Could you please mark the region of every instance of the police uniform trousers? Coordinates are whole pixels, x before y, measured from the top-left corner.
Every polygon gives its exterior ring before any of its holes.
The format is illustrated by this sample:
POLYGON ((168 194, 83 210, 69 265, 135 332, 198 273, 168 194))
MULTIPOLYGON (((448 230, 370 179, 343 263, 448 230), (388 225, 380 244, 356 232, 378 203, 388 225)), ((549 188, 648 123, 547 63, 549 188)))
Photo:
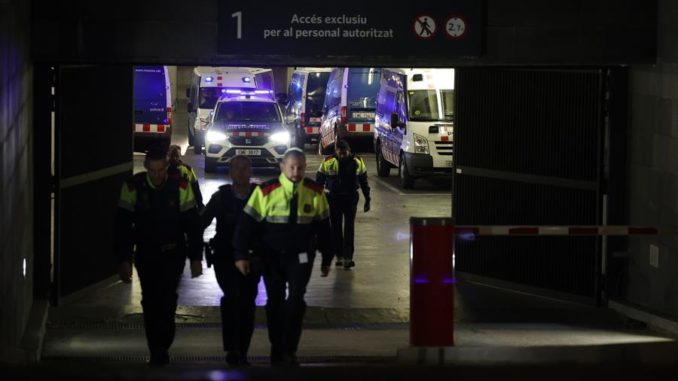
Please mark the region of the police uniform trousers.
POLYGON ((356 192, 349 194, 340 194, 334 195, 330 194, 329 200, 330 214, 330 221, 332 233, 332 242, 335 255, 349 260, 353 260, 354 246, 355 220, 359 196, 356 192))
POLYGON ((280 360, 284 355, 295 355, 297 350, 301 335, 303 318, 306 308, 304 297, 311 274, 315 253, 280 253, 273 252, 262 258, 264 265, 262 270, 268 298, 266 308, 269 340, 271 344, 271 357, 272 361, 280 360), (286 285, 288 290, 286 299, 286 285))
POLYGON ((185 253, 176 250, 162 252, 158 249, 142 249, 137 252, 135 263, 141 286, 143 316, 147 341, 151 355, 161 355, 167 352, 173 342, 175 334, 175 317, 178 296, 177 291, 186 260, 185 253))
POLYGON ((217 252, 214 261, 215 274, 219 285, 223 293, 221 300, 221 315, 223 347, 225 351, 238 351, 243 356, 247 355, 254 328, 255 313, 256 307, 255 301, 258 291, 258 286, 261 270, 260 262, 256 259, 250 261, 250 273, 246 276, 242 275, 235 265, 232 255, 217 252))

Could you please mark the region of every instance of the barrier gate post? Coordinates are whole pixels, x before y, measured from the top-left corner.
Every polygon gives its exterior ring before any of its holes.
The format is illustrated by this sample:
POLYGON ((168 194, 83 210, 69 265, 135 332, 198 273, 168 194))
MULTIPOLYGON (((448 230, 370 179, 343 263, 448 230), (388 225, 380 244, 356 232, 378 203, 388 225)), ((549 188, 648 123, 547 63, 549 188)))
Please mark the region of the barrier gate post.
POLYGON ((410 346, 452 346, 454 342, 454 279, 453 264, 454 242, 454 228, 452 218, 426 218, 410 217, 410 346))

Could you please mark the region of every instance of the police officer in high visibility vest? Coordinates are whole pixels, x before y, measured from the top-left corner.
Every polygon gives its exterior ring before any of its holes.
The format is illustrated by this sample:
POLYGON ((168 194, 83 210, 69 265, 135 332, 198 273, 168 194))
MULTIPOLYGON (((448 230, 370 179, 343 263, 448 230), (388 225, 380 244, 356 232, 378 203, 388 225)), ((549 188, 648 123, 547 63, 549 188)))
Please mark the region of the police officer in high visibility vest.
POLYGON ((213 262, 217 281, 224 295, 221 299, 221 313, 223 349, 227 351, 226 362, 232 366, 241 366, 248 365, 247 355, 254 328, 257 289, 260 277, 260 265, 256 257, 250 265, 250 273, 245 275, 240 273, 235 265, 233 239, 236 225, 255 186, 249 182, 252 171, 250 158, 244 156, 235 156, 230 162, 230 173, 233 183, 221 186, 218 191, 214 193, 205 207, 201 212, 202 228, 209 226, 215 217, 217 221, 216 234, 210 241, 210 246, 213 252, 213 262))
POLYGON ((169 360, 168 351, 173 341, 175 332, 175 315, 177 304, 177 289, 187 256, 190 260, 192 278, 202 275, 202 241, 199 218, 192 189, 187 181, 180 176, 169 176, 166 151, 153 149, 147 153, 144 163, 147 172, 138 173, 126 181, 122 187, 115 227, 115 249, 119 263, 119 277, 125 283, 132 283, 132 263, 136 265, 141 285, 143 314, 147 341, 151 356, 149 364, 156 366, 167 364, 169 360))
POLYGON ((170 145, 168 152, 169 169, 168 171, 170 175, 177 174, 189 181, 198 207, 200 210, 203 206, 203 199, 197 177, 192 167, 185 163, 181 159, 181 147, 178 145, 170 145))
POLYGON ((346 270, 356 265, 353 260, 354 254, 354 240, 355 220, 359 196, 357 190, 360 186, 365 199, 364 206, 364 212, 369 212, 371 203, 370 188, 368 184, 366 167, 362 158, 351 153, 350 147, 345 140, 339 140, 335 146, 335 154, 328 156, 321 164, 316 175, 316 182, 329 190, 330 219, 331 223, 334 251, 337 258, 336 262, 337 266, 343 265, 346 270))
POLYGON ((262 254, 263 274, 268 298, 266 309, 269 339, 271 343, 271 365, 298 365, 296 353, 301 335, 303 318, 306 306, 304 297, 315 257, 314 238, 318 239, 318 249, 322 252, 321 275, 326 277, 331 267, 332 254, 329 244, 330 232, 328 203, 322 187, 305 177, 306 159, 303 151, 297 148, 290 148, 284 155, 280 165, 282 174, 277 178, 263 183, 255 189, 248 201, 241 219, 237 226, 234 240, 236 265, 244 275, 250 272, 248 248, 255 237, 263 246, 262 254))

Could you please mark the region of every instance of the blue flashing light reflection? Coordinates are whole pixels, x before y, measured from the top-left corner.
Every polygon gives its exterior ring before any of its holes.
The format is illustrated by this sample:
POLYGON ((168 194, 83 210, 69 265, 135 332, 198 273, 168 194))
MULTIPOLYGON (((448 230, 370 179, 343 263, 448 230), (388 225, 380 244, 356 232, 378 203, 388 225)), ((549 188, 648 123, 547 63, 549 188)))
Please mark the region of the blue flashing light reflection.
POLYGON ((442 280, 442 284, 455 284, 457 283, 456 278, 452 277, 444 277, 442 280))
POLYGON ((211 82, 213 81, 213 77, 209 76, 208 75, 205 79, 206 82, 211 82))
POLYGON ((467 233, 460 233, 456 235, 457 238, 464 241, 475 241, 476 235, 470 232, 467 233))
POLYGON ((429 282, 428 278, 421 276, 417 277, 414 277, 413 282, 416 284, 424 284, 429 283, 429 282))
POLYGON ((242 80, 244 83, 249 83, 251 82, 251 78, 249 77, 243 77, 242 80))

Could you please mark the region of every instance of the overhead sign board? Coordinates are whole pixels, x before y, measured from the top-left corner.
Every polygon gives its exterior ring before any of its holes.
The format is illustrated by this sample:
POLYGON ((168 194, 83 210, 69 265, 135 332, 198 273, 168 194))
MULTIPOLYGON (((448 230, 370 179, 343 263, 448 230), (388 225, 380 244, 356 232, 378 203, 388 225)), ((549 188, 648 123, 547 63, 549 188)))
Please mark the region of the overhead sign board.
POLYGON ((279 2, 274 5, 258 2, 219 1, 218 38, 218 53, 225 55, 234 54, 257 55, 273 54, 310 56, 321 55, 362 55, 377 56, 402 55, 464 57, 479 57, 482 51, 483 15, 482 1, 475 0, 447 1, 420 0, 412 2, 407 6, 392 2, 387 6, 372 3, 367 7, 367 1, 350 0, 339 2, 279 2))

